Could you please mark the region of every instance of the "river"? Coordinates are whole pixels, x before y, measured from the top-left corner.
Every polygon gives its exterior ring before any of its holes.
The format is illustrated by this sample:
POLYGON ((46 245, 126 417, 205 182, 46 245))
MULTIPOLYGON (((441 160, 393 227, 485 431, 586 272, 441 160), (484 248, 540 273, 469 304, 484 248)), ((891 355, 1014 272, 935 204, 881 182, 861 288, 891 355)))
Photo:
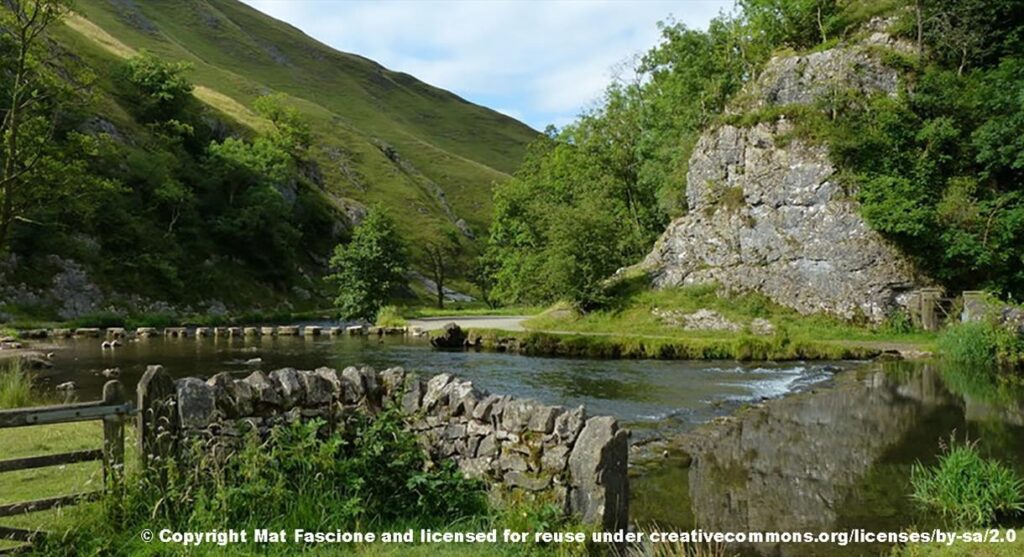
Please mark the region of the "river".
MULTIPOLYGON (((986 455, 997 457, 1024 474, 1024 398, 989 389, 930 364, 854 362, 762 363, 564 359, 469 351, 434 351, 424 342, 384 337, 255 337, 228 339, 141 339, 112 350, 102 350, 97 339, 67 340, 54 355, 54 368, 43 375, 48 382, 76 381, 80 398, 95 398, 104 382, 101 370, 118 366, 123 381, 131 389, 148 364, 161 364, 173 374, 208 376, 224 370, 244 375, 254 369, 337 367, 369 365, 379 368, 398 366, 424 374, 452 372, 489 391, 569 406, 585 404, 590 414, 612 414, 632 430, 637 465, 633 477, 631 516, 639 527, 733 531, 828 531, 861 528, 873 531, 892 531, 933 525, 933 519, 918 514, 909 496, 909 470, 914 461, 933 462, 942 440, 970 437, 986 455)), ((863 555, 866 548, 784 545, 738 548, 746 555, 863 555)), ((881 546, 868 549, 873 555, 886 549, 881 546)))

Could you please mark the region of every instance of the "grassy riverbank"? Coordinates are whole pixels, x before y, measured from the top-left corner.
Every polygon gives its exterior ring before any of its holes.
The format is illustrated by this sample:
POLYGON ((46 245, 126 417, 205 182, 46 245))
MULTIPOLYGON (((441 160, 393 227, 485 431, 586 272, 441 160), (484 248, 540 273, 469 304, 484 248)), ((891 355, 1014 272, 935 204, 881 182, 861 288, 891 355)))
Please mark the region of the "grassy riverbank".
POLYGON ((612 359, 711 360, 730 359, 744 361, 773 360, 819 360, 868 359, 879 355, 883 350, 873 347, 775 336, 763 337, 749 335, 733 335, 693 337, 651 336, 595 332, 582 333, 537 331, 517 332, 482 329, 471 329, 469 334, 480 337, 480 346, 485 349, 518 353, 525 355, 612 359))
POLYGON ((935 349, 938 335, 913 329, 905 318, 897 316, 882 324, 870 324, 863 320, 846 321, 823 315, 802 315, 756 294, 726 295, 713 286, 692 286, 654 291, 627 280, 618 286, 612 303, 605 308, 583 314, 565 305, 557 305, 526 320, 523 324, 527 332, 480 330, 473 332, 482 337, 483 347, 535 355, 611 358, 779 360, 812 359, 856 359, 873 357, 889 350, 911 355, 926 355, 935 349), (714 329, 687 327, 687 319, 698 313, 713 314, 714 329))

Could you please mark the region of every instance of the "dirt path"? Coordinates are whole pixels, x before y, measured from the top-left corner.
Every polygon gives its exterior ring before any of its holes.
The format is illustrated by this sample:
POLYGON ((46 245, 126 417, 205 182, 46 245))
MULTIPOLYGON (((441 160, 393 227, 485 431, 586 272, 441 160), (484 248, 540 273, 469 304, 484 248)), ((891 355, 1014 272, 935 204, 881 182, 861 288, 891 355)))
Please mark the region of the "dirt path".
POLYGON ((447 323, 456 323, 460 328, 497 329, 511 331, 524 331, 525 329, 522 324, 530 316, 455 316, 451 317, 435 317, 409 320, 408 325, 412 327, 418 327, 426 331, 442 329, 447 323))

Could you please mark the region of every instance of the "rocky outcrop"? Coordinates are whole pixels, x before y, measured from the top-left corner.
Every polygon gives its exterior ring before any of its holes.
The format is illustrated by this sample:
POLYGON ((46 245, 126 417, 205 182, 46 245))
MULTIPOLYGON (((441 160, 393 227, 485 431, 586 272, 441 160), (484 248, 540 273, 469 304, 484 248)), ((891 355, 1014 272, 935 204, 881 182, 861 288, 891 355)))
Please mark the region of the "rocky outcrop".
MULTIPOLYGON (((696 283, 717 283, 729 290, 759 292, 802 313, 826 312, 848 318, 863 315, 876 322, 904 303, 907 293, 921 282, 907 259, 868 226, 860 215, 857 202, 838 177, 826 147, 797 137, 793 122, 781 117, 747 127, 721 125, 700 136, 690 159, 687 180, 688 214, 673 221, 640 267, 649 272, 656 286, 665 287, 696 283)), ((810 104, 833 91, 852 88, 867 93, 896 94, 898 74, 876 60, 867 46, 837 48, 808 55, 772 59, 760 77, 741 94, 731 113, 797 104, 810 104)))
MULTIPOLYGON (((169 394, 174 400, 160 399, 158 404, 175 409, 175 431, 140 425, 140 431, 151 431, 154 436, 169 434, 175 440, 204 441, 211 447, 239 447, 245 431, 252 428, 265 437, 274 426, 300 420, 319 419, 340 429, 356 415, 374 415, 384 408, 399 408, 408 430, 415 434, 433 462, 453 460, 467 476, 482 479, 491 486, 497 496, 534 497, 561 505, 564 510, 608 531, 628 526, 628 431, 619 427, 616 419, 604 416, 587 419, 584 407, 572 409, 487 393, 447 372, 425 379, 395 367, 379 372, 369 367, 338 370, 324 367, 309 371, 286 368, 267 373, 255 371, 245 378, 234 378, 229 372, 220 373, 205 381, 194 377, 178 379, 169 394)), ((160 366, 154 366, 140 385, 140 392, 148 392, 148 382, 170 380, 160 366)), ((140 400, 141 416, 152 415, 140 400)), ((195 443, 185 442, 175 446, 190 447, 195 443)))

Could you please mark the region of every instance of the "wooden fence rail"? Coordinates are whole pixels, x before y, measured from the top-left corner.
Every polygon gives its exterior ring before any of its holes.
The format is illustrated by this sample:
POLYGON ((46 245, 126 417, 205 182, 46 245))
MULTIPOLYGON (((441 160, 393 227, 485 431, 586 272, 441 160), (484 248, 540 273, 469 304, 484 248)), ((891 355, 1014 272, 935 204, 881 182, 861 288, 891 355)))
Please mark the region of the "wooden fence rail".
MULTIPOLYGON (((0 410, 0 429, 95 420, 103 420, 103 443, 100 449, 82 450, 63 453, 0 460, 0 473, 76 463, 102 460, 105 490, 121 483, 124 471, 124 421, 135 412, 134 404, 126 399, 123 385, 115 379, 104 384, 102 400, 73 404, 0 410)), ((0 505, 0 517, 25 514, 75 504, 79 502, 98 498, 103 491, 92 491, 81 493, 60 495, 44 499, 11 503, 0 505)), ((46 533, 18 528, 0 526, 0 539, 30 543, 46 533)), ((0 554, 8 554, 25 549, 27 544, 0 550, 0 554)))

